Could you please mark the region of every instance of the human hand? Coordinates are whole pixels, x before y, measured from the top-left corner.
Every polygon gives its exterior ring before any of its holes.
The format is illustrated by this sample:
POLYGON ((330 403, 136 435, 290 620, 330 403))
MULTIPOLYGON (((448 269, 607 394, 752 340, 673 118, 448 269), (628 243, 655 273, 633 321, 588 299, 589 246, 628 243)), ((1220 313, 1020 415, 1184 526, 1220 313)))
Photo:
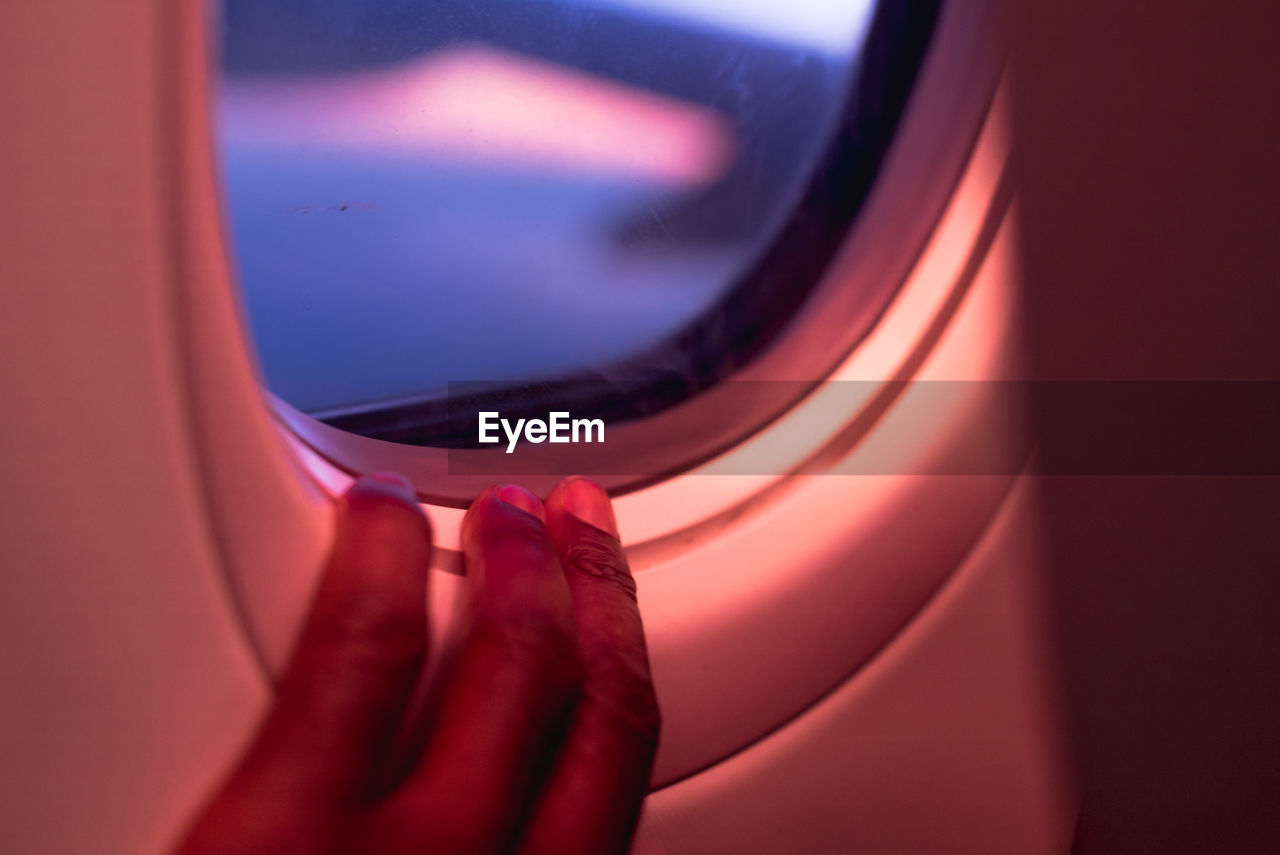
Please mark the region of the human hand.
POLYGON ((648 783, 660 727, 635 592, 607 495, 590 481, 574 478, 555 487, 544 505, 520 487, 491 488, 478 497, 465 516, 462 533, 469 599, 460 642, 414 721, 408 715, 426 657, 426 589, 432 545, 430 527, 407 483, 387 475, 359 480, 338 503, 335 541, 309 616, 278 687, 276 700, 242 760, 188 832, 177 855, 364 853, 606 853, 626 851, 648 783))

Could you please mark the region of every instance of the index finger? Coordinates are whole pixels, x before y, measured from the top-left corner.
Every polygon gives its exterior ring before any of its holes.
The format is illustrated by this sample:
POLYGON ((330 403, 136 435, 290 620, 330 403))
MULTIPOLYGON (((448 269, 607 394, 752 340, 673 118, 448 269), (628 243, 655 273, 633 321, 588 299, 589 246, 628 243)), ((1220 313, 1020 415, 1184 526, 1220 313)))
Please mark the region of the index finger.
POLYGON ((427 746, 419 764, 392 803, 393 823, 407 839, 430 840, 436 848, 446 852, 454 842, 470 851, 499 851, 509 846, 528 811, 577 694, 580 672, 573 634, 571 597, 554 544, 542 519, 541 503, 524 489, 510 486, 486 491, 473 505, 464 521, 463 541, 471 600, 470 621, 455 660, 441 686, 427 746))

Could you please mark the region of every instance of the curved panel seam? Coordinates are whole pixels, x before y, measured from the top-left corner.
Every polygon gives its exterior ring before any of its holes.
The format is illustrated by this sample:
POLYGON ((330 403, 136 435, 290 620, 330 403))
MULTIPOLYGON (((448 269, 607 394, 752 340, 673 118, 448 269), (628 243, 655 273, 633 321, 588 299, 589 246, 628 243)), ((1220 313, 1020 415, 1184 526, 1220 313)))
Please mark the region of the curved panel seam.
POLYGON ((196 498, 204 512, 205 526, 217 562, 217 573, 227 607, 254 666, 267 690, 272 686, 271 672, 263 646, 252 626, 244 595, 231 574, 232 554, 212 491, 211 464, 202 441, 200 410, 194 389, 197 377, 186 331, 192 321, 184 285, 190 247, 186 232, 190 225, 182 202, 186 185, 184 154, 188 140, 183 124, 184 75, 182 71, 183 15, 201 13, 191 11, 188 4, 156 3, 158 46, 156 62, 158 88, 161 189, 160 210, 165 213, 164 265, 168 273, 167 289, 172 317, 172 344, 182 380, 183 422, 198 484, 196 498))
MULTIPOLYGON (((1008 479, 1004 490, 988 518, 976 531, 952 569, 925 596, 919 606, 864 659, 809 702, 734 750, 683 774, 651 792, 658 792, 697 775, 735 756, 783 729, 829 698, 875 661, 922 616, 953 581, 986 535, 1006 504, 1021 475, 1016 475, 1008 479)), ((960 276, 955 290, 949 297, 946 305, 936 318, 927 336, 936 345, 948 321, 958 310, 986 259, 1011 206, 1014 194, 1007 168, 999 180, 994 199, 977 241, 976 246, 960 276)), ((923 363, 931 347, 913 355, 918 359, 908 366, 912 375, 923 363)))
POLYGON ((697 776, 749 750, 789 727, 803 717, 832 698, 884 655, 914 626, 928 613, 944 592, 956 583, 964 568, 992 528, 1007 504, 1022 474, 1010 478, 998 504, 967 546, 951 571, 929 592, 916 610, 884 639, 865 659, 806 704, 738 748, 713 761, 704 764, 650 791, 650 794, 660 792, 697 776))

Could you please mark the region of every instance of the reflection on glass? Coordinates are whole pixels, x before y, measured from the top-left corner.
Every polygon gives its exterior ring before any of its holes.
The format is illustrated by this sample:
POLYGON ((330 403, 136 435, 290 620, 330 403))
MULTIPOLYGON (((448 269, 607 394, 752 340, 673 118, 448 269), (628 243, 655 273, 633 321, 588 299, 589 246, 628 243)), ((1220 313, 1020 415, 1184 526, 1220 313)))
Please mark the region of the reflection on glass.
POLYGON ((716 304, 791 211, 843 108, 846 85, 871 12, 872 0, 698 0, 449 0, 415 3, 380 0, 224 0, 223 72, 218 101, 218 134, 234 248, 251 326, 270 389, 297 408, 324 416, 440 393, 449 381, 527 379, 598 368, 653 346, 716 304))

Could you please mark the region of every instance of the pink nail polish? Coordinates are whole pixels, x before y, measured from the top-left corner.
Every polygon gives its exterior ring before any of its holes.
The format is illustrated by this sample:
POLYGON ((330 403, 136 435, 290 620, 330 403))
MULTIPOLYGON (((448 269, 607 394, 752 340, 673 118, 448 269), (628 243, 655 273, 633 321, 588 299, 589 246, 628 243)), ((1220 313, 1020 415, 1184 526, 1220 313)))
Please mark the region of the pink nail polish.
POLYGON ((411 481, 404 476, 393 472, 380 472, 362 476, 356 483, 360 484, 361 482, 375 484, 382 488, 394 493, 409 502, 418 503, 416 492, 411 481))
POLYGON ((518 508, 539 518, 544 520, 544 512, 541 503, 533 493, 526 489, 517 485, 503 485, 497 489, 495 495, 500 501, 518 508))
POLYGON ((379 472, 365 476, 373 480, 392 485, 397 485, 413 493, 413 487, 412 483, 407 477, 395 472, 379 472))

